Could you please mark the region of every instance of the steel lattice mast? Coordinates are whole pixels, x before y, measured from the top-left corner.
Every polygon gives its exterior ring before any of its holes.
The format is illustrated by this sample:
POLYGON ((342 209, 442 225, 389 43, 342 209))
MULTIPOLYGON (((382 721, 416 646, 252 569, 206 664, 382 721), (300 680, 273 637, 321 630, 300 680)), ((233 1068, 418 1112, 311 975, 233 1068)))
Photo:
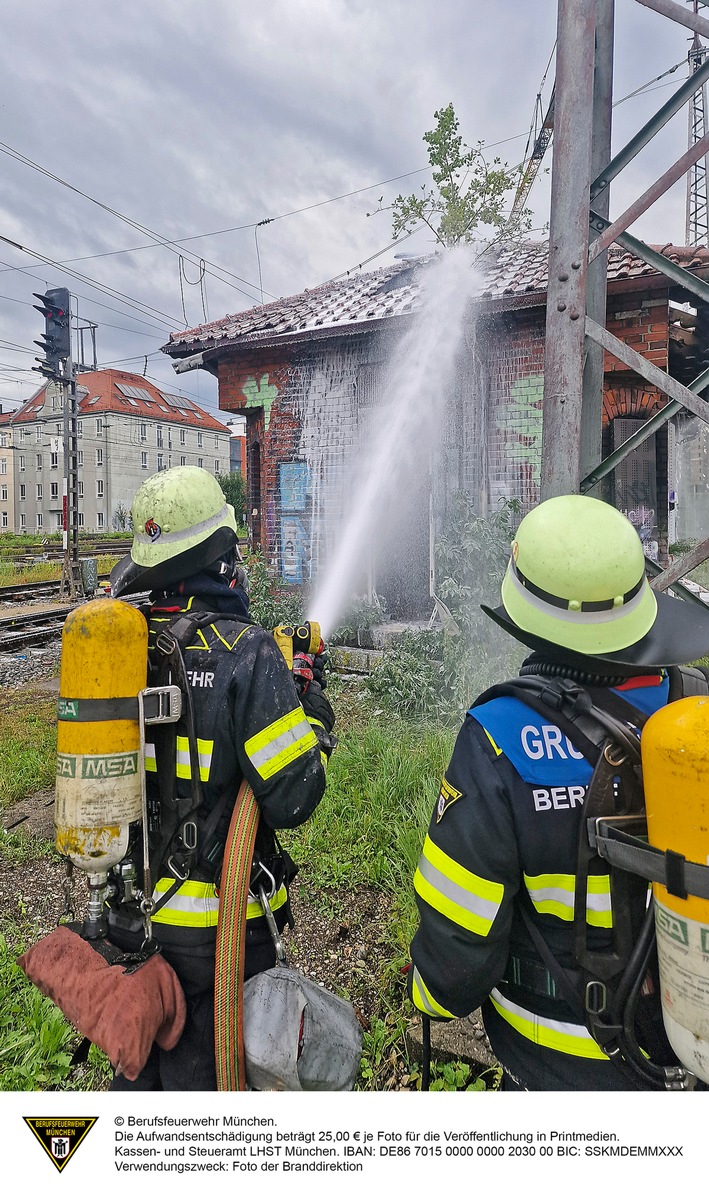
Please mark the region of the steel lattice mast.
MULTIPOLYGON (((707 158, 703 155, 690 169, 687 176, 686 220, 685 241, 688 246, 707 245, 709 238, 709 212, 707 190, 707 158)), ((688 106, 688 148, 692 147, 707 134, 706 107, 706 85, 702 85, 693 95, 688 106)), ((703 64, 707 55, 707 50, 695 32, 688 58, 690 76, 696 73, 703 64)), ((698 0, 689 0, 693 5, 694 13, 698 15, 699 7, 707 7, 698 0)))

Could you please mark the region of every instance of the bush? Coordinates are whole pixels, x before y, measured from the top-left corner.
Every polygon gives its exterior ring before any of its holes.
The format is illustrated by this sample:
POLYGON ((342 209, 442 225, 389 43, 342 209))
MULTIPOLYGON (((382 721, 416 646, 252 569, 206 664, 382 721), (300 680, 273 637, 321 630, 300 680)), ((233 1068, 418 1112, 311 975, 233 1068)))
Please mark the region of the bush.
POLYGON ((513 524, 520 511, 518 502, 506 502, 488 519, 474 513, 469 497, 462 493, 456 498, 453 513, 436 547, 437 594, 451 615, 442 632, 410 632, 397 639, 385 653, 381 662, 367 682, 371 694, 386 708, 405 717, 459 721, 476 695, 496 681, 514 675, 525 652, 481 611, 481 603, 496 606, 513 536, 513 524))
POLYGON ((301 590, 285 583, 268 565, 261 551, 244 553, 245 566, 247 571, 251 619, 269 631, 280 624, 299 624, 304 618, 304 602, 301 590))

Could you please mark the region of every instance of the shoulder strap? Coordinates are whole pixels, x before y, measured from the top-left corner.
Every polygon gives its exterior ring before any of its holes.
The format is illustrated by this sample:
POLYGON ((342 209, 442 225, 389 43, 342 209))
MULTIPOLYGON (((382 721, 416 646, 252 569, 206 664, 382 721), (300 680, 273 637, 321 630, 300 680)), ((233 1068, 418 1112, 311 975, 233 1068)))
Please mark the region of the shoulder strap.
POLYGON ((556 724, 571 740, 588 761, 595 767, 604 744, 611 738, 629 753, 636 755, 636 740, 628 726, 628 720, 641 725, 647 717, 618 696, 618 705, 614 705, 615 696, 609 697, 607 706, 605 696, 592 694, 590 690, 571 680, 533 675, 527 675, 494 686, 479 696, 472 707, 476 708, 500 696, 514 697, 556 724), (602 700, 602 705, 593 700, 602 700))
POLYGON ((684 697, 709 695, 709 668, 705 667, 678 666, 669 668, 668 673, 670 682, 669 703, 684 697))

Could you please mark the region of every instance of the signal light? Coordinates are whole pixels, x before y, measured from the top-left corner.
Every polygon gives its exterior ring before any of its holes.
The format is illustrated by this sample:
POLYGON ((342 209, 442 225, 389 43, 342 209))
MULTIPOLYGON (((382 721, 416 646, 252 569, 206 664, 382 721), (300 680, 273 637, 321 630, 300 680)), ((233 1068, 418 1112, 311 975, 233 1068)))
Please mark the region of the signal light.
POLYGON ((67 288, 53 288, 44 293, 33 293, 41 304, 32 306, 45 317, 45 332, 41 339, 34 342, 44 351, 44 358, 36 360, 40 365, 34 369, 51 379, 60 379, 64 377, 62 362, 71 357, 70 294, 67 288))

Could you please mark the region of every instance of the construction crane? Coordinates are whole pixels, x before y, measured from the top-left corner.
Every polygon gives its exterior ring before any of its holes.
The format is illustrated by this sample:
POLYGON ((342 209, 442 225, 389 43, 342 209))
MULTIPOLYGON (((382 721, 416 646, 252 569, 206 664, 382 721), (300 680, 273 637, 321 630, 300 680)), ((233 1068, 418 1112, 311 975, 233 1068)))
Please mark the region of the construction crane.
POLYGON ((552 140, 554 120, 555 88, 554 84, 546 112, 540 125, 539 122, 542 111, 541 92, 537 94, 534 119, 534 144, 528 159, 523 165, 520 179, 508 220, 508 230, 513 230, 519 222, 527 200, 541 163, 552 140))

